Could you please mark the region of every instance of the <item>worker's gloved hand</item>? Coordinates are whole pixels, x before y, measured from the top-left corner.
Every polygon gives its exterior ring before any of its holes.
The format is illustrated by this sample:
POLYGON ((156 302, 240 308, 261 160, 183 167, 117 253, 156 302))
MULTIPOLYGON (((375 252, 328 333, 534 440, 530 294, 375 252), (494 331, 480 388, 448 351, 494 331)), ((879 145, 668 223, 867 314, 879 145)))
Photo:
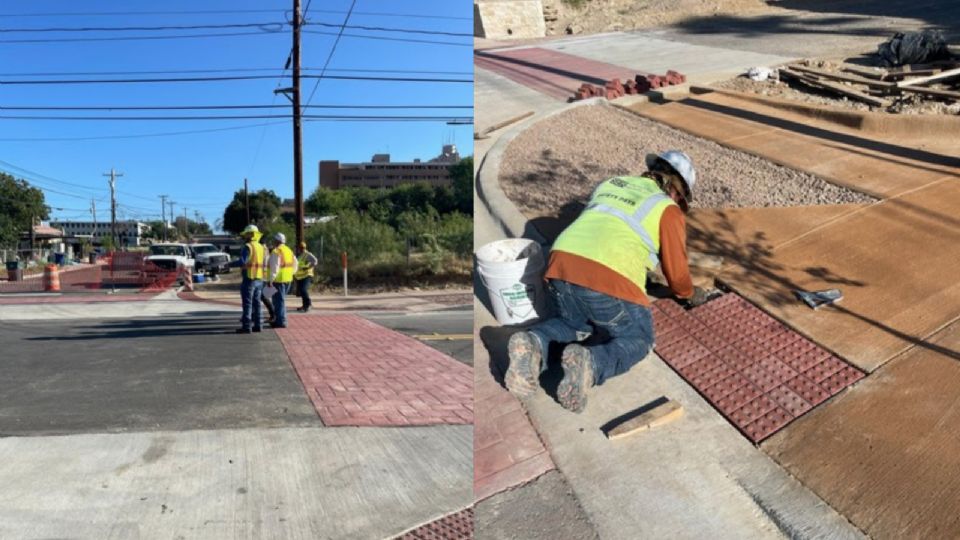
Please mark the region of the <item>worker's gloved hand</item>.
POLYGON ((706 290, 702 288, 698 287, 694 287, 694 291, 693 295, 689 298, 684 300, 687 309, 693 308, 701 305, 705 303, 709 300, 709 296, 706 290))

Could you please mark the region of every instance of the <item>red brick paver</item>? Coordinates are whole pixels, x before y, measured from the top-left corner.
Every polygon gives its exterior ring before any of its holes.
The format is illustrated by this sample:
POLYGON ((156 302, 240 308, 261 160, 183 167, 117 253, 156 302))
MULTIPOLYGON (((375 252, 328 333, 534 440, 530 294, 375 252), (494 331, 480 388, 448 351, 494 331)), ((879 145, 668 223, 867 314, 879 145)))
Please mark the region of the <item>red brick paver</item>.
POLYGON ((753 442, 758 443, 833 395, 864 377, 862 372, 786 327, 736 294, 729 294, 687 312, 672 300, 657 300, 653 309, 656 333, 656 352, 753 442))
POLYGON ((471 424, 473 420, 473 374, 471 368, 409 337, 353 315, 289 317, 288 328, 276 331, 322 421, 328 426, 392 426, 454 424, 471 424))
POLYGON ((459 512, 446 516, 399 536, 396 540, 469 540, 474 538, 474 513, 473 508, 468 508, 459 512))
POLYGON ((475 65, 493 72, 547 95, 563 100, 568 100, 582 83, 603 86, 611 79, 629 80, 634 78, 637 73, 627 68, 543 48, 531 47, 506 51, 490 51, 476 52, 474 58, 475 65))

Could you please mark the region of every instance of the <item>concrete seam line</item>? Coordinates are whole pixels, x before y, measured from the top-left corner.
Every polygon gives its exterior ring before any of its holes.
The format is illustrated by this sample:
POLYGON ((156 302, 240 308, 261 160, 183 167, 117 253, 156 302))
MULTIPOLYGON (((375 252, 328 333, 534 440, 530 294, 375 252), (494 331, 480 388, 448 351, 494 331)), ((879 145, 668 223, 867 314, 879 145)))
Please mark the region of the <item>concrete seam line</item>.
POLYGON ((557 469, 555 463, 552 468, 546 470, 529 479, 524 480, 514 485, 505 488, 490 494, 482 498, 475 499, 474 506, 495 496, 500 494, 509 492, 526 486, 532 483, 547 474, 554 471, 562 475, 562 473, 557 469))
POLYGON ((526 231, 538 237, 533 239, 543 244, 546 239, 529 221, 500 188, 499 175, 501 162, 508 146, 516 137, 535 124, 577 107, 600 104, 602 106, 609 106, 604 99, 598 97, 574 102, 557 110, 542 114, 537 114, 514 126, 501 135, 485 156, 477 172, 476 186, 479 197, 484 204, 495 223, 510 236, 520 238, 526 231))

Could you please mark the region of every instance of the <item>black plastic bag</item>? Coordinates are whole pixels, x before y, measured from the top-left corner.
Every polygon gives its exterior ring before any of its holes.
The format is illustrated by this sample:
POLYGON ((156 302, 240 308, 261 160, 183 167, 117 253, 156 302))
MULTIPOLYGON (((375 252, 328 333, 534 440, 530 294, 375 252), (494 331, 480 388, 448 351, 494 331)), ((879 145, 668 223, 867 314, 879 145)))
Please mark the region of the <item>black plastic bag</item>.
POLYGON ((922 63, 950 58, 951 56, 944 38, 941 32, 937 30, 925 30, 921 32, 897 33, 889 40, 878 46, 878 55, 881 61, 881 65, 888 67, 896 67, 911 64, 922 63))

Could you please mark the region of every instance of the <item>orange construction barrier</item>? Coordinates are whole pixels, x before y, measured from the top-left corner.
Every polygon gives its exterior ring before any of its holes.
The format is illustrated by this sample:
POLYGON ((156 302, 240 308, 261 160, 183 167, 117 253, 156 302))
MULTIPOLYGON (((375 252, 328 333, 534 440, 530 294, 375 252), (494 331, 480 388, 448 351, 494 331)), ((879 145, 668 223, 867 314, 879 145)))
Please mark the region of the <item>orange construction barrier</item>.
POLYGON ((55 264, 49 264, 44 267, 44 274, 43 278, 44 286, 44 290, 48 292, 60 292, 61 290, 58 268, 55 264))

